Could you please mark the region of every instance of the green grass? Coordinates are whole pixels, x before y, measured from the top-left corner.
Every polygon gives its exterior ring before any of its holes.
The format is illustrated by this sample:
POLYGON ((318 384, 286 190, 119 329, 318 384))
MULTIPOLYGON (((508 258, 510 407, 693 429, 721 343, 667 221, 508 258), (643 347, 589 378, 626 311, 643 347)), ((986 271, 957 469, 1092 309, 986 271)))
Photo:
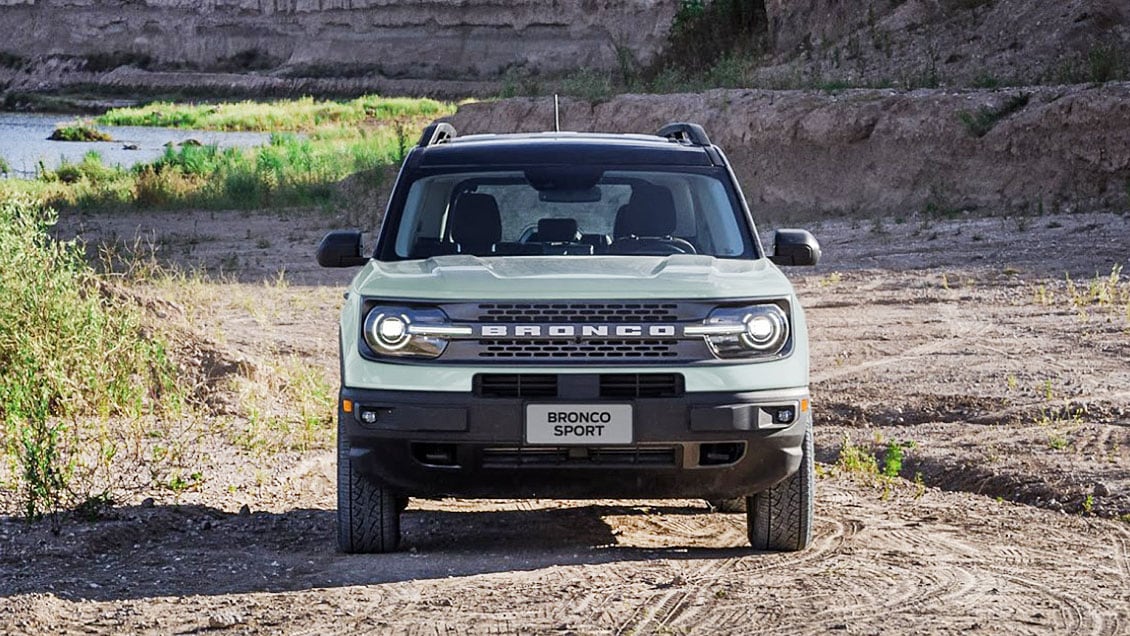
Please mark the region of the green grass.
POLYGON ((49 139, 55 141, 78 142, 107 141, 112 141, 112 137, 107 133, 96 128, 89 122, 80 121, 58 125, 49 137, 49 139))
POLYGON ((116 210, 132 206, 150 209, 241 209, 327 205, 334 200, 334 185, 350 175, 400 163, 421 129, 435 118, 453 113, 455 105, 424 99, 392 99, 370 96, 344 102, 321 102, 307 98, 287 102, 196 105, 155 104, 133 109, 114 109, 98 120, 103 123, 118 125, 158 125, 231 130, 272 130, 269 143, 253 148, 227 148, 187 145, 167 148, 163 156, 150 163, 130 169, 105 166, 100 156, 90 152, 78 163, 65 162, 54 170, 41 168, 34 180, 8 179, 0 183, 0 199, 23 194, 54 208, 93 210, 116 210))
POLYGON ((0 202, 0 459, 0 470, 7 468, 14 474, 10 479, 22 493, 25 514, 31 518, 90 498, 76 486, 87 471, 112 459, 116 451, 97 424, 112 416, 138 417, 173 408, 184 401, 173 380, 176 368, 166 354, 166 344, 143 325, 141 307, 113 296, 112 287, 86 264, 80 245, 53 240, 48 233, 55 220, 54 213, 21 195, 0 202))
POLYGON ((295 100, 267 102, 248 101, 213 104, 176 104, 161 102, 141 107, 112 109, 96 119, 99 124, 201 129, 206 130, 275 132, 282 131, 311 131, 319 129, 359 125, 368 122, 385 123, 401 119, 433 119, 454 112, 451 104, 428 99, 400 98, 385 98, 374 94, 347 101, 319 101, 308 97, 295 100))

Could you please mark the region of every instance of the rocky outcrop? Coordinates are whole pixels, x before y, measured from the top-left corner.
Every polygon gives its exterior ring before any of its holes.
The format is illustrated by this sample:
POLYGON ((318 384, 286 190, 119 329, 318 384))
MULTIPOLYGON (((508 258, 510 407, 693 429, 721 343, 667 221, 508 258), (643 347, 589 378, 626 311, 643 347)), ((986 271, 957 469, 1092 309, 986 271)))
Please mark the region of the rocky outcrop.
POLYGON ((856 0, 765 0, 773 61, 754 78, 762 85, 842 83, 902 86, 929 86, 1041 84, 1130 78, 1130 5, 1124 0, 856 0))
POLYGON ((663 47, 678 1, 669 0, 325 0, 0 0, 0 22, 6 35, 0 42, 0 66, 35 65, 37 74, 51 73, 39 67, 44 59, 69 59, 83 62, 73 70, 98 76, 120 67, 162 72, 265 73, 283 81, 292 77, 353 80, 359 86, 373 80, 496 81, 509 73, 551 75, 585 68, 616 69, 621 51, 642 62, 650 59, 663 47))
MULTIPOLYGON (((599 105, 568 100, 563 103, 563 129, 580 131, 649 132, 672 120, 703 123, 712 139, 728 153, 751 205, 760 213, 783 219, 835 215, 905 214, 922 211, 944 214, 966 209, 1031 213, 1126 206, 1130 181, 1130 82, 1097 87, 1080 86, 992 91, 920 91, 854 90, 834 94, 790 91, 714 90, 702 94, 661 96, 625 95, 599 105)), ((551 99, 517 99, 464 105, 452 119, 460 133, 539 131, 552 129, 553 111, 551 99)))

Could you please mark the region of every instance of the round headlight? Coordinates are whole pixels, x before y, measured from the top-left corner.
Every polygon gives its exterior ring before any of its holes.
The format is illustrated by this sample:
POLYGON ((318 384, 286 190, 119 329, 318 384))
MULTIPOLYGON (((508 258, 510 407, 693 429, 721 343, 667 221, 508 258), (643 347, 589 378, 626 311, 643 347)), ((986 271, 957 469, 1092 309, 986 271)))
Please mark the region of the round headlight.
POLYGON ((780 348, 786 334, 786 325, 784 317, 779 310, 772 310, 767 308, 761 312, 750 314, 745 317, 745 331, 741 336, 744 345, 754 350, 763 351, 780 348))
POLYGON ((370 336, 370 341, 385 350, 394 351, 402 348, 408 344, 411 338, 408 332, 408 322, 407 316, 381 313, 371 317, 367 320, 368 332, 370 336))

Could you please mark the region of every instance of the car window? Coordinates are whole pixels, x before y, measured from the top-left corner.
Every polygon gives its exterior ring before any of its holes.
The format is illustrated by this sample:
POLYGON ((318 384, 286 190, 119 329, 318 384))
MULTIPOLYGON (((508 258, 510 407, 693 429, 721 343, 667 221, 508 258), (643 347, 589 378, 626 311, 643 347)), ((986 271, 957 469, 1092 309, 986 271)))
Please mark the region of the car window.
POLYGON ((586 168, 582 171, 560 175, 545 168, 535 171, 454 172, 425 176, 412 182, 400 215, 391 220, 395 232, 391 259, 427 258, 453 254, 470 254, 478 256, 559 256, 705 254, 730 258, 750 257, 753 253, 751 233, 724 173, 705 170, 696 172, 586 168))

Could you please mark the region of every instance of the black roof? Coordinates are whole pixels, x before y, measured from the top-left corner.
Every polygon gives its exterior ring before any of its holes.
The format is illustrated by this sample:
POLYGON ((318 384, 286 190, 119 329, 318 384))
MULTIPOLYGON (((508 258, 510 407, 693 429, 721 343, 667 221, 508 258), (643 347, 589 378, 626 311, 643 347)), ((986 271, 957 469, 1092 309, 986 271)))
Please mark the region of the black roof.
POLYGON ((707 147, 674 141, 663 137, 647 135, 558 132, 523 134, 474 135, 454 138, 434 145, 417 147, 421 167, 441 166, 603 164, 610 165, 715 166, 707 147))

